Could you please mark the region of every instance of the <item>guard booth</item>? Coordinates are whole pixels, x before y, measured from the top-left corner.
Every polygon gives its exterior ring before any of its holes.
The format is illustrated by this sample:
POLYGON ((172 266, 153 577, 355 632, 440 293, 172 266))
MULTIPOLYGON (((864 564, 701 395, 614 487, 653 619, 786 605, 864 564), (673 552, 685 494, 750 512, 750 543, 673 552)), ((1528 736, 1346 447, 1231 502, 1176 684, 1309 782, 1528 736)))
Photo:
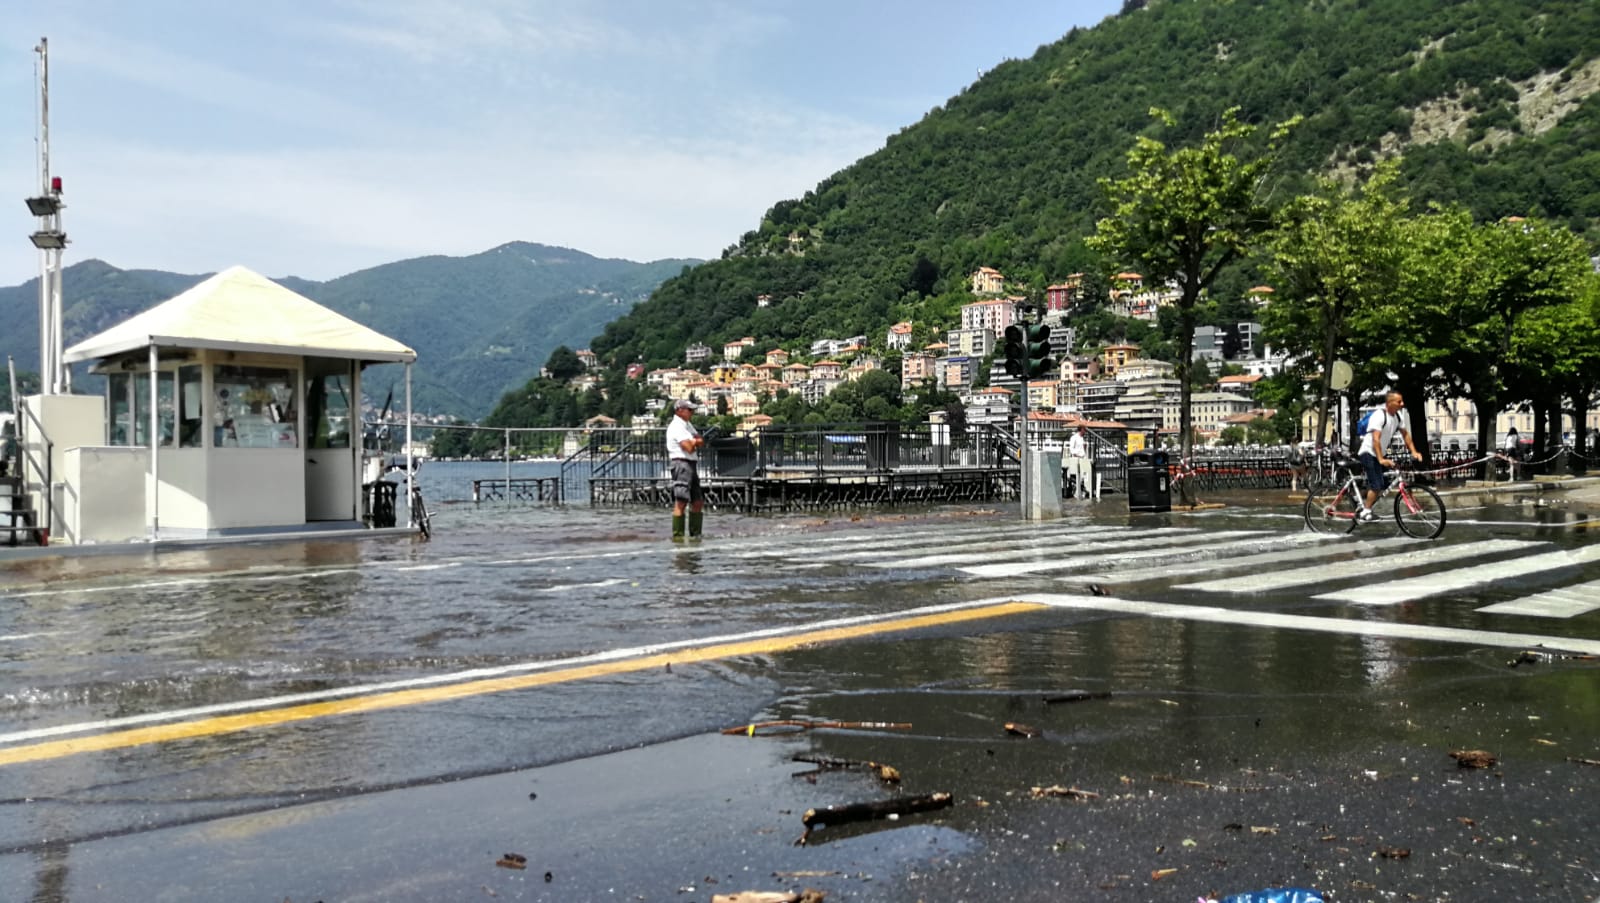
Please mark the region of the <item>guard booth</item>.
POLYGON ((66 362, 93 361, 93 371, 107 376, 107 396, 45 396, 27 399, 39 415, 36 460, 45 461, 34 481, 49 485, 55 539, 71 543, 238 535, 318 524, 362 526, 361 376, 370 363, 401 362, 409 366, 416 358, 413 350, 244 268, 234 266, 179 295, 65 351, 66 362))
POLYGON ((1130 512, 1166 512, 1171 510, 1171 488, 1167 454, 1164 450, 1142 449, 1128 455, 1127 474, 1127 494, 1130 512))

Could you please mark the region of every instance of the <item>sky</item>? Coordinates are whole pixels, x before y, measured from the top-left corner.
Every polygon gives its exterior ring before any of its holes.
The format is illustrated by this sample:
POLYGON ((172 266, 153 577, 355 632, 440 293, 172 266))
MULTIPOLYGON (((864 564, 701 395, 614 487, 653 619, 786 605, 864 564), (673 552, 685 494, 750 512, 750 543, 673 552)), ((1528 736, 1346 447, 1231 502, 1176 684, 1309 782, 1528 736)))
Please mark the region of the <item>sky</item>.
POLYGON ((39 275, 39 256, 27 239, 37 224, 21 200, 39 191, 39 38, 49 38, 49 170, 64 182, 67 265, 95 257, 119 267, 201 274, 241 264, 270 276, 324 280, 385 263, 426 254, 471 255, 510 241, 539 242, 632 261, 717 257, 779 200, 801 196, 824 178, 867 155, 1005 59, 1027 57, 1076 26, 1092 26, 1119 9, 1122 0, 804 0, 255 0, 245 3, 204 0, 0 0, 0 182, 15 201, 0 206, 11 239, 0 241, 0 285, 16 285, 39 275))

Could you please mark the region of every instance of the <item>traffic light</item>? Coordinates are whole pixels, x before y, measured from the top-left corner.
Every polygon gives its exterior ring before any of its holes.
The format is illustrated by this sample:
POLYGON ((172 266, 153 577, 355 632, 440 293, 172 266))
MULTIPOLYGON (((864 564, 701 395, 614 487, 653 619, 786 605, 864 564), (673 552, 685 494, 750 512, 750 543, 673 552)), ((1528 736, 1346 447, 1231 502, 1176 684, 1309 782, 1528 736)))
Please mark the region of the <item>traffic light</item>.
POLYGON ((1048 375, 1056 365, 1051 355, 1050 341, 1051 328, 1048 324, 1038 323, 1034 324, 1012 324, 1005 330, 1006 346, 1006 372, 1017 379, 1037 379, 1048 375))
POLYGON ((1023 325, 1013 324, 1006 327, 1004 335, 1005 339, 1005 372, 1013 378, 1022 379, 1027 375, 1027 333, 1023 325))

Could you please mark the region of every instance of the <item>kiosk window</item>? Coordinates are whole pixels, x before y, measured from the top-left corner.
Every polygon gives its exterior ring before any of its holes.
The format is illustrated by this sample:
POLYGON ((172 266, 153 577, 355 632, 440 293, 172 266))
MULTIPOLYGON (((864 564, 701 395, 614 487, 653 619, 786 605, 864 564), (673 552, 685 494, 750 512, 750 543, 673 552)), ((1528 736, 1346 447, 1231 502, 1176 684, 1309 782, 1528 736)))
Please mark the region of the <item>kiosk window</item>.
POLYGON ((289 369, 245 366, 220 365, 215 368, 214 379, 213 444, 219 447, 298 448, 297 415, 294 407, 295 373, 289 369))

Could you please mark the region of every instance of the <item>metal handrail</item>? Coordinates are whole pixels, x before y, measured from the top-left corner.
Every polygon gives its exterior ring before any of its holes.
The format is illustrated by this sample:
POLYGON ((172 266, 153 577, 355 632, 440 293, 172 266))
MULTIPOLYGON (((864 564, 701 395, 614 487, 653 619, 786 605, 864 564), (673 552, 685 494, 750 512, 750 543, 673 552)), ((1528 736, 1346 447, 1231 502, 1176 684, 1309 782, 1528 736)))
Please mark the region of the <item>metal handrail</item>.
MULTIPOLYGON (((16 422, 17 442, 17 457, 19 464, 31 464, 43 473, 42 492, 44 503, 43 512, 44 516, 43 525, 38 529, 48 531, 54 523, 53 508, 54 501, 53 482, 53 456, 54 442, 49 437, 42 423, 30 406, 23 404, 18 408, 15 400, 14 402, 19 418, 16 422), (24 423, 19 416, 23 414, 36 426, 44 448, 44 460, 42 466, 27 453, 27 444, 24 440, 24 423)), ((19 475, 23 477, 23 487, 26 488, 26 475, 27 467, 23 466, 19 475)), ((41 532, 40 537, 48 536, 47 532, 41 532)))

